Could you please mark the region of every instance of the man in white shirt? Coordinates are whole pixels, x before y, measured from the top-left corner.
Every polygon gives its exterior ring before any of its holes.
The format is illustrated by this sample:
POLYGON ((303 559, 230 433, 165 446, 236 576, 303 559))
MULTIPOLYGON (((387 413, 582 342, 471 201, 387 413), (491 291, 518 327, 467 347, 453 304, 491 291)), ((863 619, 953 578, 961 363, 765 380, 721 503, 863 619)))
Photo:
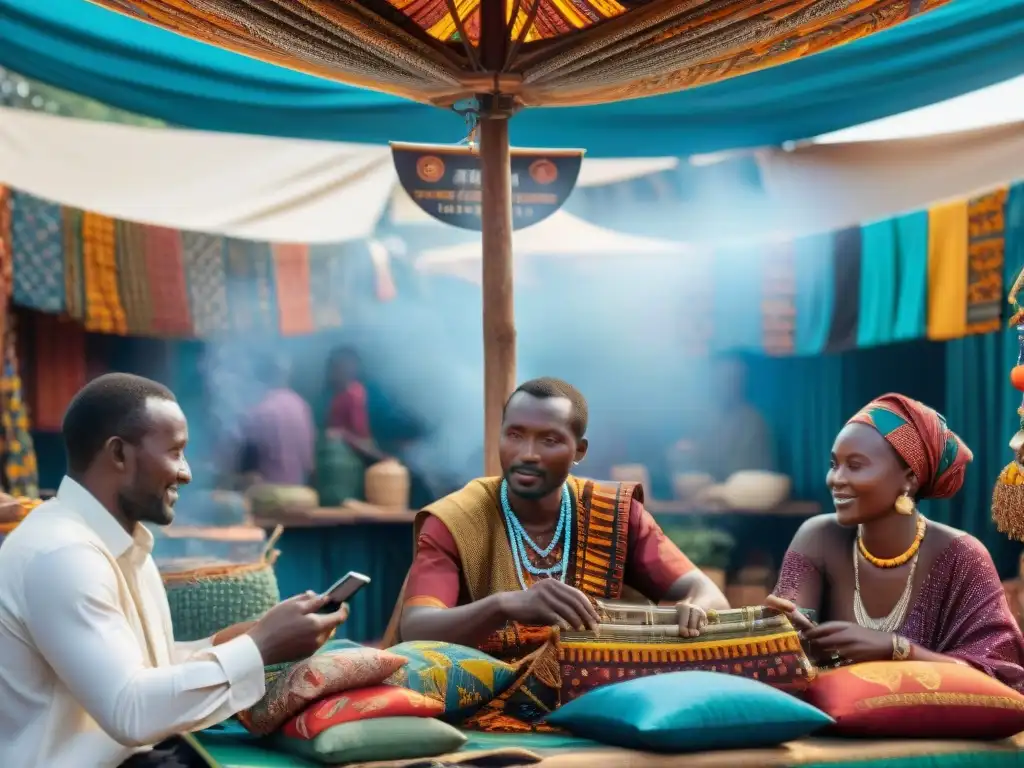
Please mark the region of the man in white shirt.
POLYGON ((264 666, 312 654, 347 616, 347 608, 319 615, 325 600, 310 593, 282 602, 254 624, 236 627, 206 641, 175 644, 166 594, 152 556, 153 537, 141 523, 170 524, 179 487, 192 479, 184 454, 188 435, 186 420, 172 393, 157 382, 126 374, 110 374, 91 381, 73 398, 62 423, 69 468, 56 497, 34 510, 0 547, 0 767, 5 768, 112 768, 125 763, 163 765, 152 747, 178 734, 208 727, 257 702, 264 695, 264 666))

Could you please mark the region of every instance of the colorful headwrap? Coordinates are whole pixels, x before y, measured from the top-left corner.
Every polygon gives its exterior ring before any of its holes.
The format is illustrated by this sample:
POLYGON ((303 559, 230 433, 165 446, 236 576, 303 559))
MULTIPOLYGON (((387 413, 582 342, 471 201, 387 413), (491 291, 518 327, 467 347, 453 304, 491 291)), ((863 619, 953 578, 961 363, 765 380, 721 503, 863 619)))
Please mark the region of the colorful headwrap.
POLYGON ((948 428, 945 418, 933 409, 907 396, 890 393, 875 399, 850 419, 849 423, 864 423, 877 429, 909 466, 920 483, 918 496, 924 498, 946 498, 954 495, 963 485, 966 465, 973 459, 973 454, 963 441, 948 428))

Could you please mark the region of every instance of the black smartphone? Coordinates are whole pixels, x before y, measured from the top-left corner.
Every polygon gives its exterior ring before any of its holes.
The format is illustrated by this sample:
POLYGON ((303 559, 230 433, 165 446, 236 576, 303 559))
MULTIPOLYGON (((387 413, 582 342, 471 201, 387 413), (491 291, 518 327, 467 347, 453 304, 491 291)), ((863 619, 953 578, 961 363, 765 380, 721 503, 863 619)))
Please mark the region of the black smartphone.
POLYGON ((349 600, 361 589, 371 583, 370 577, 357 572, 349 572, 323 593, 328 599, 319 611, 321 613, 331 613, 339 610, 341 604, 349 600))

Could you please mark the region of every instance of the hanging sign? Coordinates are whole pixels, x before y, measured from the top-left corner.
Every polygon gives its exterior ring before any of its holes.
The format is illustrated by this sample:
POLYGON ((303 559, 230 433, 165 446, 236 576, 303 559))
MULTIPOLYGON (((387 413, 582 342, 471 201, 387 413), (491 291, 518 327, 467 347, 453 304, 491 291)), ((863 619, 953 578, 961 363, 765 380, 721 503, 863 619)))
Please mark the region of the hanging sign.
MULTIPOLYGON (((401 185, 421 210, 443 223, 469 230, 480 231, 482 227, 481 204, 481 164, 477 146, 469 145, 462 146, 396 143, 391 146, 396 169, 401 185)), ((579 174, 584 150, 560 149, 532 149, 512 148, 510 152, 511 165, 513 230, 518 230, 540 222, 561 208, 574 188, 579 174)))

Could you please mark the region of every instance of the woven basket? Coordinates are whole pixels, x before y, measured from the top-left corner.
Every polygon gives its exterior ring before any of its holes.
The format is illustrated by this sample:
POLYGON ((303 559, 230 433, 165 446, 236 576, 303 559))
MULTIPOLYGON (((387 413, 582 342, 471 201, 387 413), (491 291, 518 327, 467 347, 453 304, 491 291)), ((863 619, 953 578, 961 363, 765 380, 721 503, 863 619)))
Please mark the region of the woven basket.
POLYGON ((316 491, 309 487, 266 484, 259 484, 250 488, 246 494, 250 502, 253 516, 257 518, 286 519, 290 516, 303 516, 315 511, 319 506, 319 497, 316 491))
POLYGON ((408 509, 410 490, 410 476, 408 471, 404 466, 394 459, 387 459, 373 465, 366 470, 365 479, 365 488, 366 500, 369 504, 379 507, 391 509, 404 510, 408 509))
POLYGON ((279 527, 269 541, 262 557, 257 562, 241 564, 220 563, 162 574, 170 608, 175 637, 178 641, 191 641, 207 638, 234 624, 256 620, 281 600, 273 565, 278 553, 273 547, 283 530, 279 527))

